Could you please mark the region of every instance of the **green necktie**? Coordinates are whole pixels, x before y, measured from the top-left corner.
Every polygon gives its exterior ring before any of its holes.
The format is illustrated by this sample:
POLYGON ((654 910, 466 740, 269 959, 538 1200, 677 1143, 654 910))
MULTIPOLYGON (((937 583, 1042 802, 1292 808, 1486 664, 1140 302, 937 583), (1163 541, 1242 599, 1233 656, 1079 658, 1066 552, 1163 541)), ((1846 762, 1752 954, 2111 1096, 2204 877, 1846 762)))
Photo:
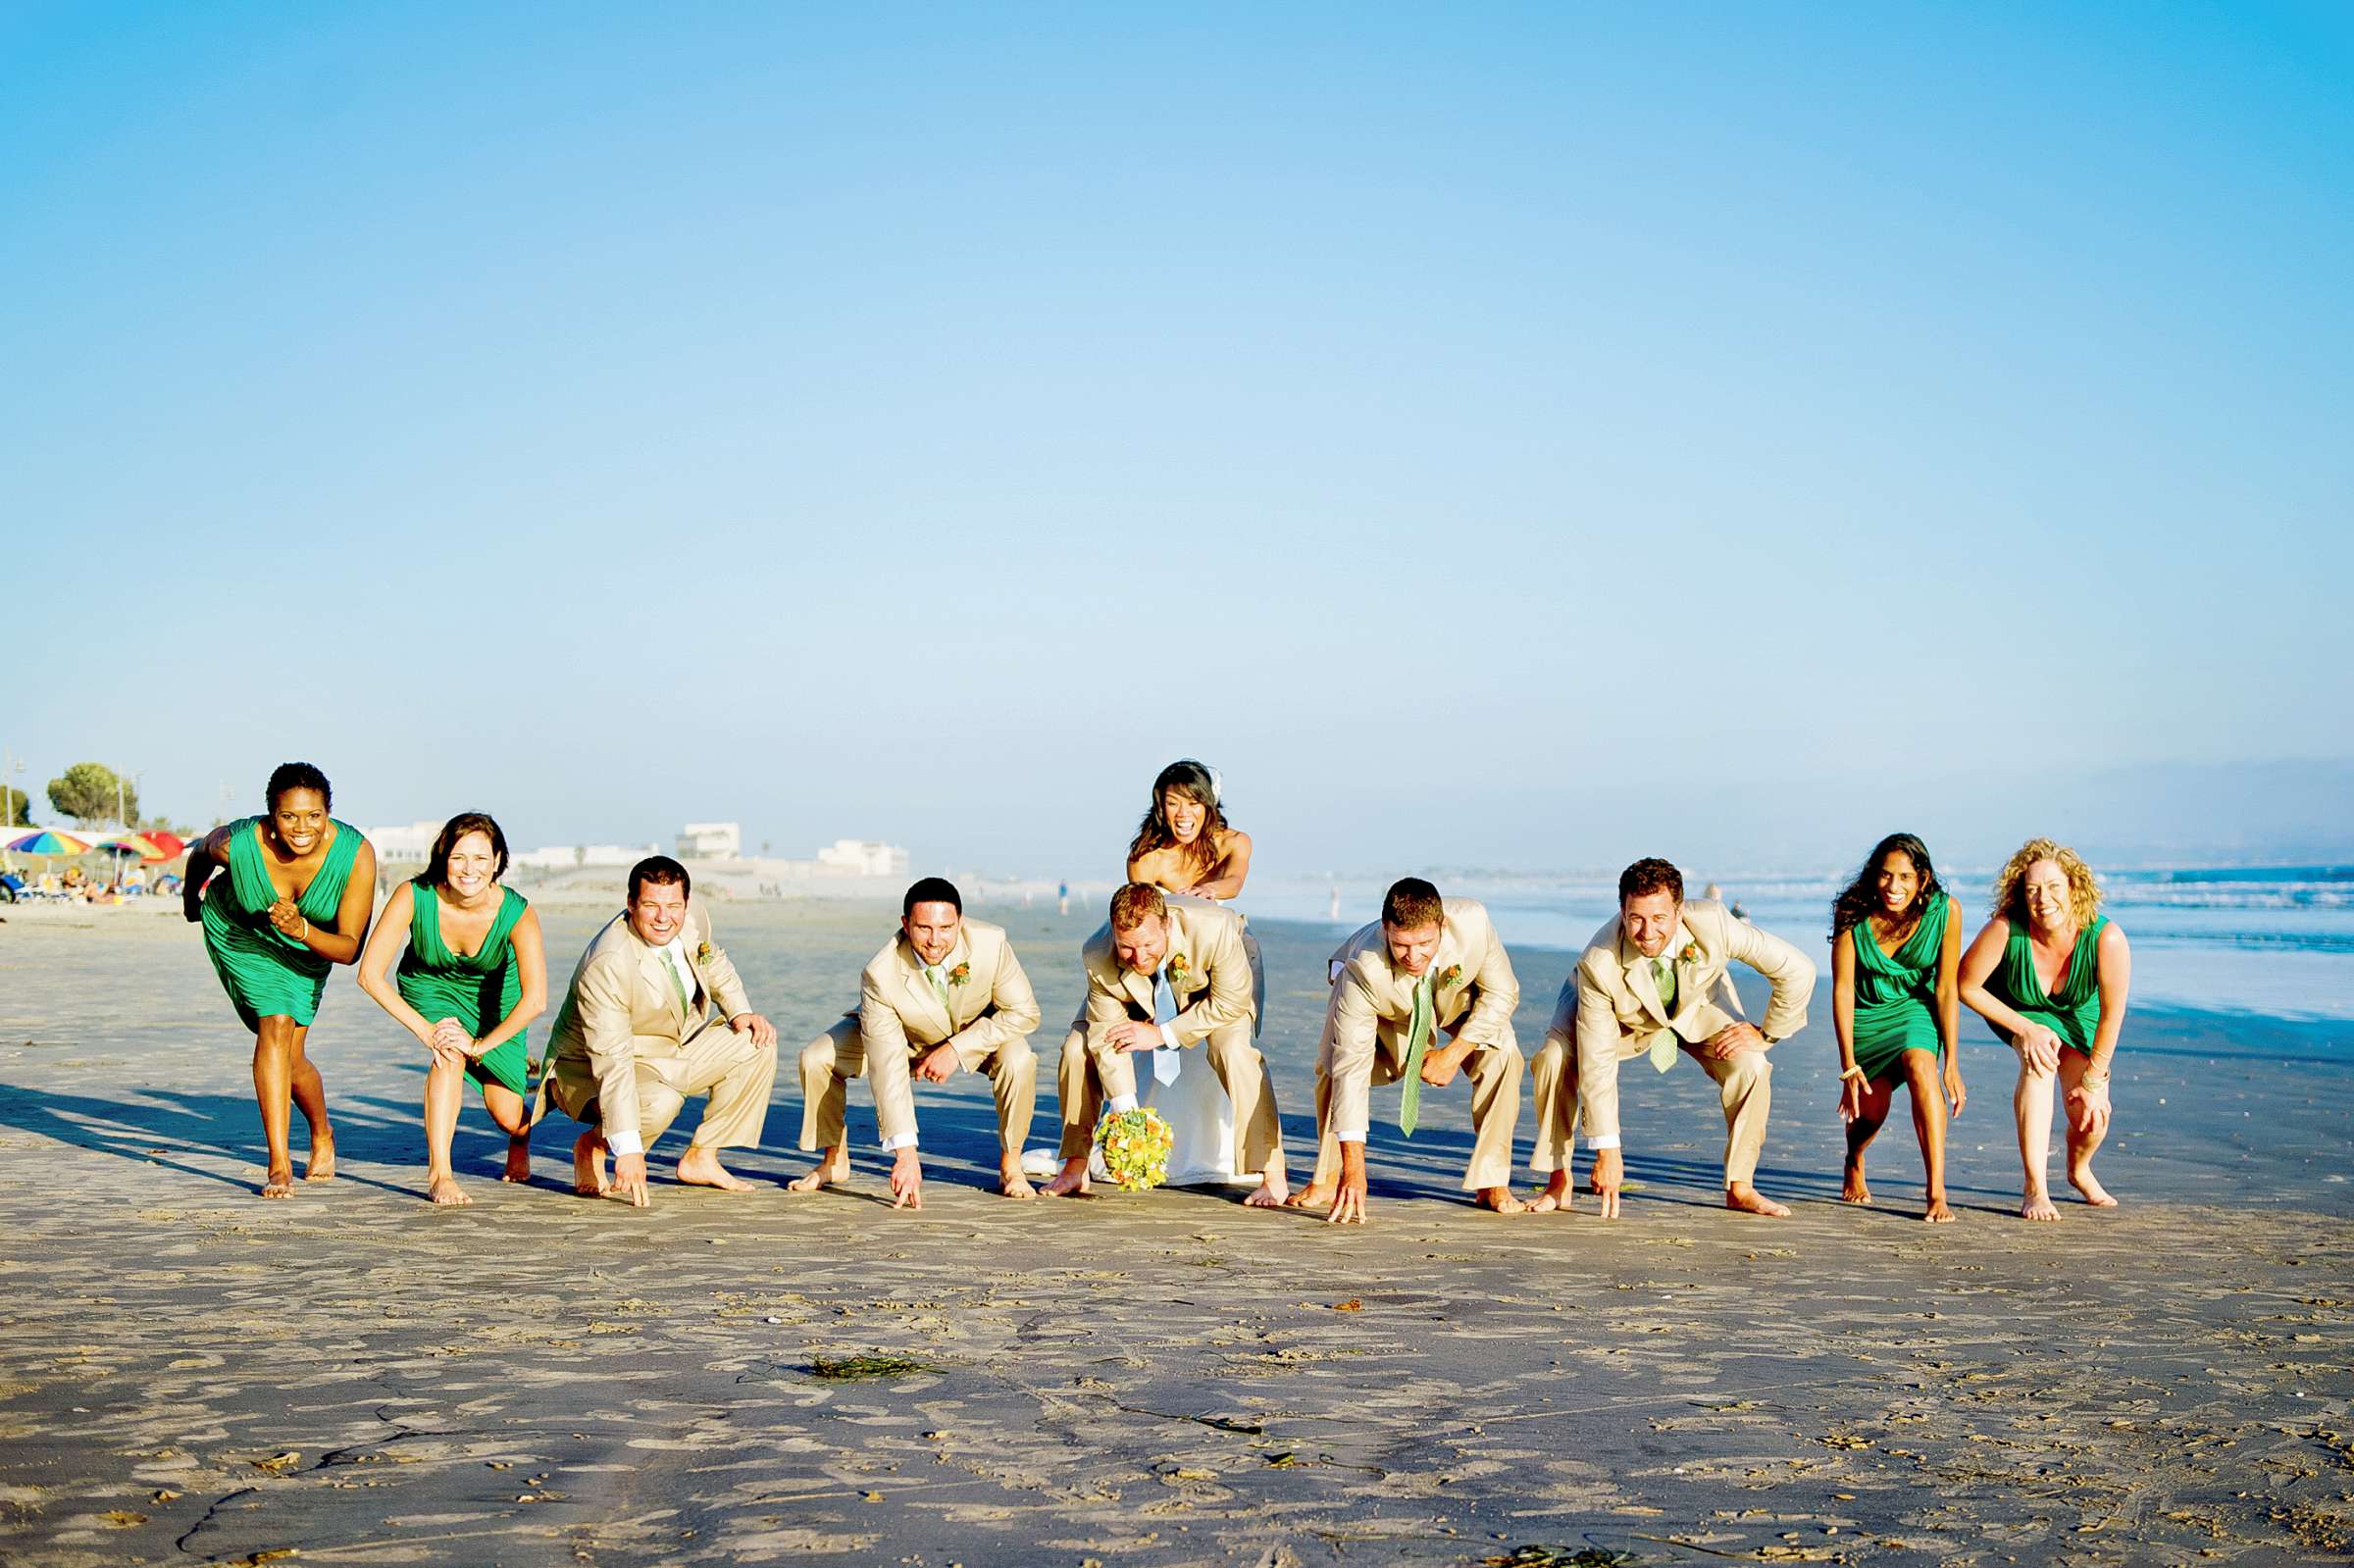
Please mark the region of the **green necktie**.
MULTIPOLYGON (((1665 958, 1653 960, 1656 986, 1661 997, 1663 1012, 1671 1018, 1674 1014, 1677 984, 1673 967, 1665 958)), ((1677 1037, 1671 1032, 1663 1030, 1658 1034, 1649 1049, 1649 1058, 1657 1071, 1664 1073, 1672 1066, 1678 1051, 1677 1037)))
POLYGON ((945 1012, 950 1011, 948 987, 940 968, 937 964, 925 964, 924 972, 934 990, 945 1012))
POLYGON ((1422 1086, 1420 1070, 1433 1034, 1433 1016, 1431 994, 1431 977, 1426 973, 1414 986, 1407 1054, 1404 1066, 1399 1124, 1402 1134, 1410 1138, 1417 1123, 1419 1093, 1422 1086))
POLYGON ((678 968, 666 951, 663 956, 661 966, 669 977, 680 1005, 683 1020, 691 1015, 691 1009, 690 999, 680 976, 678 968))

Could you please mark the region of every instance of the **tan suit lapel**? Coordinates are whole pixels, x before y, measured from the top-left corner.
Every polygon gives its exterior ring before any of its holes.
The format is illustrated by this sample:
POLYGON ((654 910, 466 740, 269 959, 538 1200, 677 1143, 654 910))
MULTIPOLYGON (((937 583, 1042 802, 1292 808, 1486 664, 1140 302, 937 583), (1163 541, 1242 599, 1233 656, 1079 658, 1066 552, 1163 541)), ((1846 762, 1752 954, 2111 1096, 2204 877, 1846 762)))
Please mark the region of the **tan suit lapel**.
POLYGON ((640 981, 643 994, 653 1000, 652 1013, 667 1022, 669 1032, 676 1039, 684 1040, 689 1031, 691 1008, 691 997, 687 1007, 682 1007, 679 998, 679 985, 669 964, 660 949, 640 941, 640 981))
MULTIPOLYGON (((1149 1021, 1155 1015, 1152 978, 1149 975, 1141 974, 1123 964, 1119 966, 1123 987, 1134 1004, 1142 1009, 1142 1016, 1149 1021)), ((1112 962, 1118 964, 1116 953, 1112 962)))
POLYGON ((1644 956, 1620 932, 1617 953, 1629 993, 1663 1026, 1670 1022, 1668 1014, 1660 996, 1651 959, 1644 956))
MULTIPOLYGON (((1469 991, 1471 976, 1468 972, 1459 974, 1455 985, 1443 986, 1439 982, 1452 969, 1460 969, 1464 961, 1464 954, 1454 926, 1450 924, 1442 928, 1442 938, 1428 973, 1432 983, 1432 1011, 1434 1030, 1448 1029, 1465 1010, 1463 999, 1469 991)), ((1406 1002, 1409 1023, 1411 1014, 1411 982, 1407 986, 1406 1002)))

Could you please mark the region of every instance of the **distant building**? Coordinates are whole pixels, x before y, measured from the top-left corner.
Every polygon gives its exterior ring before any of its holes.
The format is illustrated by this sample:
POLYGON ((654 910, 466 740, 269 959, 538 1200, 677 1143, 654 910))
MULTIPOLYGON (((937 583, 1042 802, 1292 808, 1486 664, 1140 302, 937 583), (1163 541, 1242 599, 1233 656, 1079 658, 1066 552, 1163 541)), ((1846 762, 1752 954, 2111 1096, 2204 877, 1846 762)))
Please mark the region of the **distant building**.
POLYGON ((676 852, 680 859, 711 858, 736 858, 742 854, 742 836, 740 824, 733 822, 719 823, 689 823, 682 828, 676 837, 676 852))
POLYGON ((579 845, 577 865, 589 867, 629 867, 642 859, 660 853, 657 845, 651 843, 641 846, 629 846, 606 844, 579 845))
POLYGON ((852 840, 844 838, 817 851, 817 860, 821 870, 859 876, 903 877, 908 873, 910 863, 908 851, 901 847, 875 841, 852 840))
POLYGON ((442 825, 436 822, 419 821, 409 825, 366 828, 362 830, 364 835, 374 847, 380 862, 402 862, 423 864, 429 859, 432 847, 442 825))
POLYGON ((569 870, 581 864, 579 847, 571 845, 556 845, 515 854, 512 861, 517 867, 545 871, 569 870))

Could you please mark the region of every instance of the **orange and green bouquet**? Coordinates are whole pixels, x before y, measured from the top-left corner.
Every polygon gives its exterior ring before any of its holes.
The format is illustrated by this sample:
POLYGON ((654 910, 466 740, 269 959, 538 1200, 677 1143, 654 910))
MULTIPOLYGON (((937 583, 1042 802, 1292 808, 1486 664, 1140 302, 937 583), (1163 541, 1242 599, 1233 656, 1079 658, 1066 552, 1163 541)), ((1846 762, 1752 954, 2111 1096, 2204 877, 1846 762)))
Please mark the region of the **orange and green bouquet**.
POLYGON ((1108 1177, 1122 1190, 1141 1191, 1159 1186, 1166 1180, 1168 1162, 1174 1147, 1173 1132, 1163 1118, 1149 1106, 1104 1115, 1099 1123, 1096 1137, 1108 1177))

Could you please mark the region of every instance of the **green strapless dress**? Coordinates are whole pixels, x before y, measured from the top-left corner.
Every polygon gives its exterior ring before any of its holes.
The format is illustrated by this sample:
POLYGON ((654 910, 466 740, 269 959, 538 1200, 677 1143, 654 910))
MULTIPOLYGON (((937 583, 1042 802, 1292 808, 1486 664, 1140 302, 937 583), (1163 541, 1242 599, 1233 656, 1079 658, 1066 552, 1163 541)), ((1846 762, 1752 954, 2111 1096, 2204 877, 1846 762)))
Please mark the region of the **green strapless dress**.
POLYGON ((1908 1048, 1943 1052, 1935 1015, 1937 971, 1953 902, 1942 890, 1935 895, 1913 933, 1894 954, 1883 954, 1867 921, 1850 930, 1855 953, 1854 981, 1853 1042, 1856 1064, 1874 1081, 1894 1071, 1908 1048))
MULTIPOLYGON (((444 941, 439 924, 440 900, 435 889, 413 883, 410 941, 394 977, 401 996, 431 1023, 454 1017, 474 1039, 490 1033, 516 1006, 521 994, 519 970, 511 943, 511 932, 528 908, 528 900, 513 888, 502 888, 502 902, 480 951, 472 955, 457 955, 444 941)), ((496 1082, 521 1096, 527 1092, 528 1073, 527 1032, 521 1032, 467 1065, 467 1075, 480 1085, 496 1082)))
MULTIPOLYGON (((313 1022, 332 965, 298 941, 276 931, 266 913, 277 898, 259 836, 263 820, 249 817, 231 826, 228 840, 228 865, 206 889, 200 906, 205 942, 213 966, 246 1029, 257 1031, 263 1017, 284 1016, 303 1027, 313 1022)), ((317 874, 303 890, 296 907, 313 926, 333 926, 363 835, 352 826, 331 818, 333 835, 317 874)))
POLYGON ((2037 976, 2026 927, 2022 921, 2012 921, 2004 956, 1988 982, 1988 990, 2024 1018, 2051 1028, 2067 1047, 2089 1057, 2100 1017, 2098 944, 2108 917, 2098 915, 2078 934, 2058 996, 2047 995, 2037 976))

